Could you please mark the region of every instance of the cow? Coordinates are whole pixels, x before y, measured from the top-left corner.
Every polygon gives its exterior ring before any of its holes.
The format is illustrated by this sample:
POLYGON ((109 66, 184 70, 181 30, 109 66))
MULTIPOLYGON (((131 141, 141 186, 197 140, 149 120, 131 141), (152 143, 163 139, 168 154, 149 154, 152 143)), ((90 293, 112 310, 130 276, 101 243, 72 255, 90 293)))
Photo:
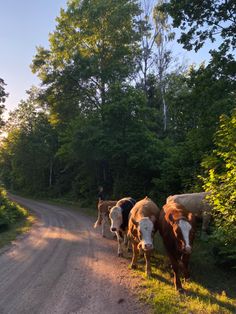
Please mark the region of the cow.
POLYGON ((151 276, 151 268, 150 259, 151 253, 153 249, 153 238, 158 228, 158 225, 160 210, 154 202, 150 198, 146 197, 145 198, 137 202, 130 212, 129 224, 128 229, 128 237, 131 241, 133 254, 132 257, 131 268, 136 270, 137 264, 138 252, 143 250, 144 254, 146 263, 146 274, 148 277, 151 276))
POLYGON ((94 228, 96 228, 101 225, 102 225, 102 236, 105 237, 105 228, 107 224, 109 227, 109 208, 114 206, 115 204, 116 206, 117 201, 109 200, 103 200, 99 199, 98 204, 98 217, 95 223, 94 224, 94 228))
POLYGON ((166 203, 173 202, 179 203, 180 204, 184 206, 187 210, 191 212, 197 217, 203 218, 202 219, 202 230, 203 234, 208 231, 208 229, 211 217, 211 210, 212 208, 208 201, 207 202, 206 196, 209 195, 209 192, 200 192, 200 193, 178 194, 171 196, 167 197, 166 203))
POLYGON ((115 206, 113 206, 110 210, 109 216, 111 221, 111 226, 110 228, 111 232, 115 233, 117 238, 118 246, 118 251, 117 253, 119 257, 124 255, 123 254, 124 249, 123 246, 128 246, 127 234, 128 224, 129 214, 136 202, 133 198, 129 197, 125 197, 118 201, 115 206))
POLYGON ((174 202, 170 202, 164 205, 160 213, 159 224, 159 232, 162 237, 165 248, 170 260, 174 273, 174 283, 175 289, 181 292, 184 292, 180 279, 180 271, 182 271, 184 276, 185 280, 188 280, 190 276, 189 269, 189 261, 192 250, 193 241, 195 236, 195 218, 194 214, 189 211, 184 208, 186 207, 174 202))

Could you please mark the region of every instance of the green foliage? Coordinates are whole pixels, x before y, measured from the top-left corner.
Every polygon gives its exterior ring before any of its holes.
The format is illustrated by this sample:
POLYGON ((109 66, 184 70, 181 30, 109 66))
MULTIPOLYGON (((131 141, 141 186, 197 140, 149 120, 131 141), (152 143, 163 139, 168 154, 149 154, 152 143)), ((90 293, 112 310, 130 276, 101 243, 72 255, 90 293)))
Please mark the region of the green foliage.
POLYGON ((10 115, 7 125, 8 137, 2 140, 0 153, 1 177, 8 188, 22 191, 26 193, 40 194, 42 192, 50 188, 52 184, 53 170, 55 159, 55 152, 57 148, 57 137, 55 131, 49 123, 46 113, 39 109, 36 103, 30 98, 27 102, 22 102, 18 108, 10 114, 10 115))
POLYGON ((3 79, 1 77, 0 79, 0 128, 3 124, 3 122, 2 117, 1 117, 5 108, 3 104, 5 102, 6 98, 8 95, 5 90, 5 85, 6 85, 3 79))
POLYGON ((107 1, 82 1, 74 0, 69 2, 67 10, 61 10, 60 16, 56 19, 58 23, 55 31, 49 37, 50 49, 39 48, 32 64, 32 68, 33 72, 38 74, 42 81, 47 87, 46 99, 52 111, 54 122, 68 121, 81 112, 95 110, 99 109, 105 101, 107 91, 110 85, 117 81, 124 81, 136 71, 135 59, 139 53, 139 48, 138 43, 140 39, 140 34, 138 30, 138 22, 136 18, 140 11, 136 1, 129 0, 115 1, 111 0, 107 1))
POLYGON ((11 202, 7 197, 6 192, 1 186, 0 189, 0 231, 4 229, 15 222, 21 218, 26 217, 28 213, 27 212, 27 211, 18 205, 13 202, 11 202))
POLYGON ((236 29, 235 13, 236 9, 235 1, 225 1, 217 0, 213 1, 185 0, 172 0, 162 5, 162 9, 172 16, 173 20, 173 26, 181 29, 181 34, 179 42, 183 44, 185 49, 190 50, 195 49, 195 51, 199 50, 207 40, 216 41, 217 37, 221 36, 221 49, 229 48, 235 49, 236 45, 235 35, 236 29))
POLYGON ((235 267, 236 263, 236 184, 236 110, 234 110, 231 116, 222 115, 220 119, 220 125, 215 137, 215 143, 216 147, 211 156, 205 158, 202 164, 205 169, 206 169, 207 175, 204 179, 204 186, 206 190, 211 191, 209 199, 214 209, 213 211, 214 217, 215 228, 213 236, 217 244, 218 249, 216 251, 220 263, 229 263, 229 265, 235 267))

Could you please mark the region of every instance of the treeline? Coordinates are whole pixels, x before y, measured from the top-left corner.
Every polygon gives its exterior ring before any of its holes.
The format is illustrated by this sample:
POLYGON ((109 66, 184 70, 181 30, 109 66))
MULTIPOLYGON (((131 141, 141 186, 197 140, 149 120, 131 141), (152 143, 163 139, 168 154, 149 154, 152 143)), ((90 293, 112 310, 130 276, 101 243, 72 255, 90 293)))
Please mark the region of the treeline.
POLYGON ((167 196, 175 193, 196 191, 205 189, 214 191, 212 201, 216 206, 217 217, 224 217, 219 223, 222 227, 228 242, 235 243, 235 236, 227 237, 229 227, 235 231, 235 176, 235 115, 232 111, 236 104, 235 93, 235 83, 236 64, 233 52, 235 48, 234 31, 235 23, 231 16, 231 9, 223 7, 219 10, 217 1, 208 8, 200 8, 198 2, 191 0, 192 10, 199 14, 192 14, 185 1, 164 3, 160 1, 148 7, 133 1, 124 0, 116 1, 85 1, 71 0, 58 18, 56 29, 49 35, 49 48, 38 47, 31 66, 33 72, 38 75, 42 83, 40 88, 33 88, 28 91, 28 99, 24 101, 11 113, 5 127, 9 136, 2 141, 0 154, 1 178, 8 188, 29 194, 92 200, 96 198, 98 186, 103 186, 108 198, 118 198, 128 194, 138 199, 148 194, 161 206, 167 196), (219 24, 228 16, 228 22, 224 29, 222 43, 218 50, 211 51, 211 59, 207 65, 185 67, 177 64, 170 48, 174 35, 168 20, 168 14, 172 15, 174 27, 182 27, 184 35, 180 40, 187 49, 199 49, 207 39, 213 40, 219 24), (229 198, 227 217, 222 212, 222 207, 229 198), (201 24, 209 22, 208 32, 201 32, 201 24), (207 16, 200 14, 206 9, 211 15, 210 23, 207 16), (194 42, 195 34, 199 40, 194 42))

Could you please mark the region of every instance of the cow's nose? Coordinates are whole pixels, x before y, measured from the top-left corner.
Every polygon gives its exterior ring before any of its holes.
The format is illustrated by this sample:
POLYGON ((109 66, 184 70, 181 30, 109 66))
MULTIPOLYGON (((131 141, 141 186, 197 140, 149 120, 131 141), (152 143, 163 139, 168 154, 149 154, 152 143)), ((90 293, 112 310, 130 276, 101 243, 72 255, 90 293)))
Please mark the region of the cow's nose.
POLYGON ((185 247, 185 251, 187 254, 191 254, 192 250, 191 246, 187 246, 185 247))
POLYGON ((111 230, 113 232, 117 231, 116 230, 116 228, 112 227, 111 230))
POLYGON ((145 244, 144 246, 145 250, 151 250, 153 247, 153 245, 151 244, 145 244))

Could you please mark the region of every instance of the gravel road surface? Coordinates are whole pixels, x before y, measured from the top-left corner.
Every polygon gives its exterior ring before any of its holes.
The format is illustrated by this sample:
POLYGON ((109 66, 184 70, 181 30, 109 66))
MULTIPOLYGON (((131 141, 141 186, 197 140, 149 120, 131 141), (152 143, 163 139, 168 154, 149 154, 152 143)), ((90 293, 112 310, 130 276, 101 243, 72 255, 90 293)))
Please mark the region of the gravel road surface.
POLYGON ((37 218, 30 232, 14 241, 12 245, 0 250, 0 314, 70 314, 74 313, 87 314, 113 314, 147 314, 152 312, 147 306, 139 302, 136 294, 141 278, 132 275, 132 271, 128 269, 128 260, 116 257, 116 241, 102 238, 100 232, 93 229, 95 219, 80 212, 58 206, 52 205, 15 196, 10 196, 13 200, 27 207, 37 218))

